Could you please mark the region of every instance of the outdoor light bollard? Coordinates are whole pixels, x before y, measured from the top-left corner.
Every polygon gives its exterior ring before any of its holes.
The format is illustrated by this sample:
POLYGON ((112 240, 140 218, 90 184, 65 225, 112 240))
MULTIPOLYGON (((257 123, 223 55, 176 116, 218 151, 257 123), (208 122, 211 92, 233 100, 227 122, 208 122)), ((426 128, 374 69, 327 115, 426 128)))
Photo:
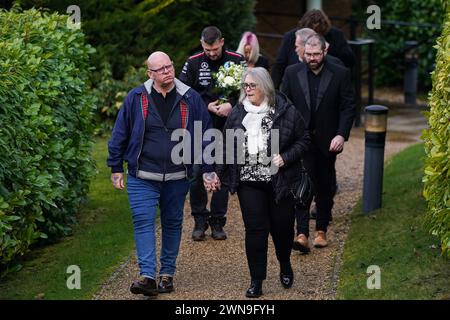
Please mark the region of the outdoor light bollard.
POLYGON ((408 104, 416 104, 417 87, 418 75, 418 62, 417 45, 418 45, 417 41, 405 41, 405 63, 404 86, 404 102, 408 104))
POLYGON ((384 154, 387 123, 387 118, 388 108, 380 105, 373 105, 365 107, 365 152, 363 186, 363 213, 367 215, 372 211, 381 208, 381 202, 384 161, 384 154))

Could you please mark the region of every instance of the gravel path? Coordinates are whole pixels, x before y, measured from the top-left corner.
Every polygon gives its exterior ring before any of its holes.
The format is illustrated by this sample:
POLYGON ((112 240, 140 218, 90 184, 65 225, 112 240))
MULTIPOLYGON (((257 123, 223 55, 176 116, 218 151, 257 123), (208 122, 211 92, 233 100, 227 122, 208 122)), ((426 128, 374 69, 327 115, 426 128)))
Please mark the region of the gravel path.
MULTIPOLYGON (((278 279, 279 271, 273 245, 270 238, 267 279, 263 288, 264 295, 260 299, 288 300, 309 299, 334 299, 338 280, 340 260, 350 221, 350 212, 362 194, 362 180, 364 157, 364 134, 362 128, 353 129, 351 139, 345 146, 344 152, 337 158, 337 172, 339 191, 335 198, 335 205, 333 211, 333 221, 328 231, 329 246, 322 249, 312 248, 311 253, 306 255, 293 251, 291 260, 295 276, 295 282, 290 290, 282 289, 278 279)), ((177 272, 174 283, 177 290, 170 294, 160 294, 157 299, 164 300, 191 300, 246 299, 245 295, 250 279, 244 248, 244 229, 238 202, 237 196, 230 196, 226 228, 228 239, 224 241, 215 241, 209 236, 210 228, 207 232, 207 241, 195 242, 190 239, 193 224, 187 200, 185 204, 183 234, 180 252, 177 262, 177 272)), ((134 252, 129 258, 103 286, 93 299, 148 299, 142 296, 135 296, 129 292, 129 286, 139 273, 134 252)), ((418 141, 419 132, 403 134, 392 130, 388 135, 385 155, 385 159, 409 145, 418 141)), ((312 219, 310 229, 314 231, 315 221, 312 219)), ((393 125, 396 119, 390 119, 389 126, 393 125)))

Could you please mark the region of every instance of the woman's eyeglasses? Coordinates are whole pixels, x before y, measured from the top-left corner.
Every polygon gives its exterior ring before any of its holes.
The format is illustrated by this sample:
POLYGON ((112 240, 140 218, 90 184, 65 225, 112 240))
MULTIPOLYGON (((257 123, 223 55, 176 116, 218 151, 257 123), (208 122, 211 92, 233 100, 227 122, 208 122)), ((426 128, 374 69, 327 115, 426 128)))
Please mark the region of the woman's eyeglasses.
POLYGON ((257 85, 256 83, 242 83, 242 88, 245 90, 249 89, 253 90, 256 89, 257 85))

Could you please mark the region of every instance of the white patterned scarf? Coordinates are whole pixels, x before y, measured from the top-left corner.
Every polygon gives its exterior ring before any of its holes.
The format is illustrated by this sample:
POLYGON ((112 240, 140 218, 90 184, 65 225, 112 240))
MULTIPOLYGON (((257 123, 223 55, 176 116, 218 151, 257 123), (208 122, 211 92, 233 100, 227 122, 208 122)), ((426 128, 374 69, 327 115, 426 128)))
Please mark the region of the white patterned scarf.
POLYGON ((247 114, 244 118, 242 122, 243 126, 246 128, 248 136, 248 153, 252 155, 264 150, 266 146, 266 141, 264 141, 263 134, 261 127, 262 119, 266 116, 270 109, 266 97, 263 102, 258 106, 253 105, 246 97, 243 101, 244 108, 247 112, 247 114))

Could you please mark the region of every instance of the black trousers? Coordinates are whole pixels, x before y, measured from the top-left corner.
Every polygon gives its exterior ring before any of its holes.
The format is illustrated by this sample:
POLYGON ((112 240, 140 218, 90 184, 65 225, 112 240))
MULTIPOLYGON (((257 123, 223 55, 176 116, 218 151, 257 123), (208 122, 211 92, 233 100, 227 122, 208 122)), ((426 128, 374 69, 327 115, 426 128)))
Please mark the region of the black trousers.
POLYGON ((225 225, 226 220, 225 216, 227 211, 229 194, 227 188, 222 185, 220 191, 213 192, 209 211, 207 208, 208 196, 203 184, 203 179, 199 165, 194 165, 194 172, 193 172, 195 180, 191 183, 189 195, 190 199, 191 213, 197 221, 197 219, 204 220, 205 222, 209 221, 211 225, 216 224, 225 225))
MULTIPOLYGON (((332 155, 330 156, 322 154, 318 149, 313 148, 304 159, 304 163, 307 169, 310 173, 315 187, 315 200, 317 209, 316 226, 316 230, 324 231, 326 232, 332 216, 332 210, 334 202, 333 199, 336 192, 336 173, 335 169, 336 155, 332 155)), ((304 233, 308 238, 309 234, 309 205, 302 208, 296 208, 297 234, 304 233)))
POLYGON ((237 192, 242 213, 245 229, 245 245, 248 264, 250 271, 251 278, 257 280, 266 280, 267 266, 268 238, 270 234, 274 243, 277 258, 280 263, 281 270, 286 266, 290 266, 290 258, 292 247, 292 240, 294 236, 294 224, 295 220, 294 205, 293 197, 287 197, 276 203, 274 191, 271 182, 240 182, 237 192))

